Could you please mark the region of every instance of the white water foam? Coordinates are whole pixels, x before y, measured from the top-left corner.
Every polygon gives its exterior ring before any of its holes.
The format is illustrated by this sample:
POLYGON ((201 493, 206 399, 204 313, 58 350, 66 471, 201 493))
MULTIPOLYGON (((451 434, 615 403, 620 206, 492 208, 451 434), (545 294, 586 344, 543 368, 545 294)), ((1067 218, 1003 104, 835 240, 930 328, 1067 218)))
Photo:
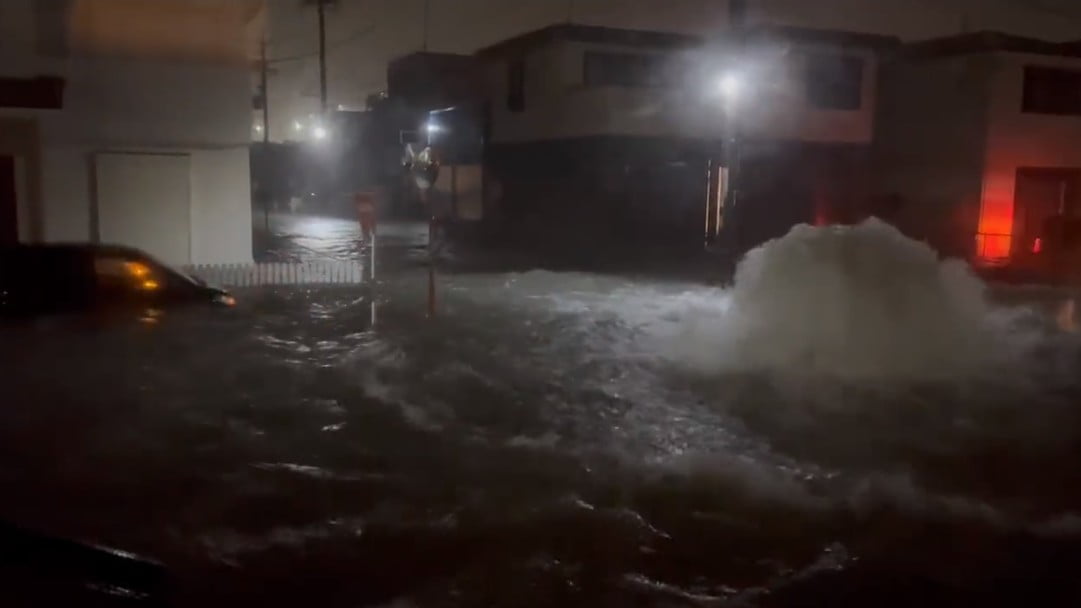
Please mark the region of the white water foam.
POLYGON ((942 261, 928 245, 906 238, 898 230, 874 218, 856 226, 811 227, 804 224, 748 253, 739 265, 726 304, 685 319, 673 353, 680 361, 706 372, 767 370, 853 379, 946 379, 979 371, 985 365, 990 349, 984 284, 959 260, 942 261))

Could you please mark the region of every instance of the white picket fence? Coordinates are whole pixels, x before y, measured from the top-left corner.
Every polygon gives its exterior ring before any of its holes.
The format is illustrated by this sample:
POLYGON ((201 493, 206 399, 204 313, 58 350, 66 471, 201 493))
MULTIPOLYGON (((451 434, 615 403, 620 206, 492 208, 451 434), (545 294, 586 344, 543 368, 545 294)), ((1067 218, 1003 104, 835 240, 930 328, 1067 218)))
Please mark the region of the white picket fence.
POLYGON ((186 271, 211 285, 227 287, 246 287, 280 285, 337 285, 360 284, 364 281, 364 264, 359 261, 333 260, 287 263, 219 264, 195 265, 185 267, 186 271))

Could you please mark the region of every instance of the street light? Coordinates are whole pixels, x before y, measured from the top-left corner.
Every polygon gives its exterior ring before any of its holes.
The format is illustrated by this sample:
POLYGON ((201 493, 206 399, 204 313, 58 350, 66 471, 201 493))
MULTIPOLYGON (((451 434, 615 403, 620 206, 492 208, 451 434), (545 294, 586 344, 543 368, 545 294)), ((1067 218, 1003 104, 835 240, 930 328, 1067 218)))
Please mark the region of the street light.
POLYGON ((717 90, 725 102, 730 105, 738 101, 745 94, 745 84, 743 79, 739 74, 730 72, 722 75, 717 84, 717 90))
POLYGON ((426 134, 426 145, 431 146, 434 134, 435 135, 442 132, 446 129, 434 121, 430 120, 424 125, 424 130, 426 134))
POLYGON ((326 128, 321 125, 315 125, 312 129, 312 136, 317 140, 322 140, 327 138, 328 132, 326 128))

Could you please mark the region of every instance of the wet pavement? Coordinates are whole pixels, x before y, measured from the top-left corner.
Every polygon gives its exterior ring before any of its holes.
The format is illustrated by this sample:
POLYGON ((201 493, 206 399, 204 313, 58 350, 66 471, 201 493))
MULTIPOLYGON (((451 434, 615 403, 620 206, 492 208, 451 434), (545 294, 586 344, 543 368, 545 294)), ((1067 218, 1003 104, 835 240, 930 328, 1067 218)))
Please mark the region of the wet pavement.
MULTIPOLYGON (((277 213, 270 216, 268 234, 260 217, 255 225, 255 257, 257 261, 276 262, 309 261, 328 259, 338 260, 367 259, 370 254, 368 244, 363 240, 358 222, 340 217, 277 213)), ((427 255, 428 225, 421 221, 384 221, 377 226, 378 253, 389 254, 388 261, 393 264, 404 259, 422 259, 427 255)))

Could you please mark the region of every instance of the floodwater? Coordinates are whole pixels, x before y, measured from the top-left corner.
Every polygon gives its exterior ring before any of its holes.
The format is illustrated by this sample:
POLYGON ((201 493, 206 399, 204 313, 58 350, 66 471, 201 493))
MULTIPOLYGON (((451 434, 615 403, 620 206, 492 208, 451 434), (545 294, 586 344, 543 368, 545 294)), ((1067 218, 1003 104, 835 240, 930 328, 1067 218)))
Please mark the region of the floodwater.
POLYGON ((576 273, 466 273, 440 277, 438 317, 425 317, 426 279, 422 270, 395 272, 374 289, 300 289, 242 292, 240 308, 220 314, 153 315, 109 326, 61 320, 6 331, 0 344, 7 392, 0 415, 0 517, 51 533, 111 545, 159 559, 169 566, 177 605, 450 606, 745 606, 1076 605, 1081 596, 1081 341, 1073 331, 1069 293, 986 289, 957 265, 941 264, 923 248, 874 223, 847 230, 802 229, 750 255, 730 288, 576 273))

